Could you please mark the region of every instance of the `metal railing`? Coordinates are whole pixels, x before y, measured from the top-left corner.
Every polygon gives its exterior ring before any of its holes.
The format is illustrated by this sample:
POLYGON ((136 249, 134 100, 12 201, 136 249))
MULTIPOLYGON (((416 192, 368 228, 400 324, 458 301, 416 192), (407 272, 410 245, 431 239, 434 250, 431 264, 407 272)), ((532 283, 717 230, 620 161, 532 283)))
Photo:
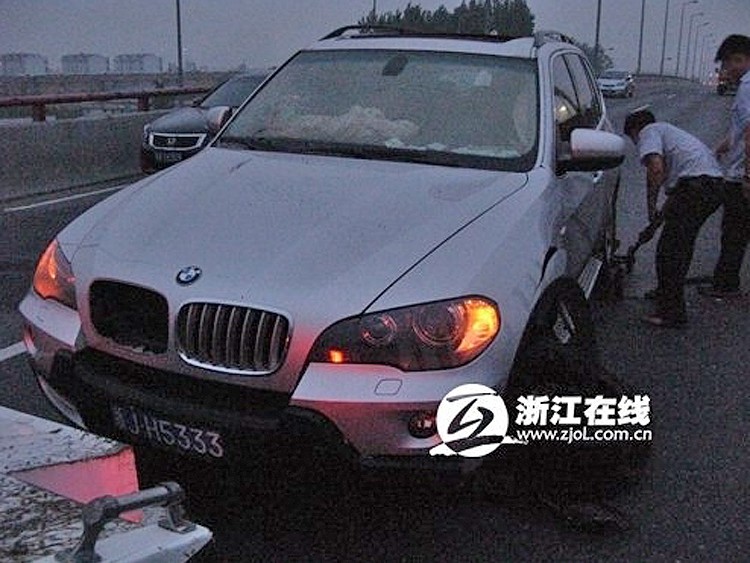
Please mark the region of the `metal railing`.
POLYGON ((127 91, 88 93, 80 93, 49 95, 37 95, 4 97, 0 97, 0 108, 19 107, 30 107, 33 121, 38 122, 45 122, 47 114, 47 106, 62 104, 77 104, 90 102, 137 99, 137 111, 150 111, 152 98, 169 97, 206 93, 211 89, 206 87, 182 87, 180 88, 168 88, 146 91, 127 91))

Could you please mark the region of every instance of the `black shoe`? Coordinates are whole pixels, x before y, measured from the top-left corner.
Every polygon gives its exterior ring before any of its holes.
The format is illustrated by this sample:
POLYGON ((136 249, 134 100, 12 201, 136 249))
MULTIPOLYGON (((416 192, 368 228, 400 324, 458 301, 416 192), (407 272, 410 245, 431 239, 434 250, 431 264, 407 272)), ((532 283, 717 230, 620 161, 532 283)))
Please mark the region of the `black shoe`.
POLYGON ((659 292, 658 288, 654 288, 645 292, 643 297, 647 300, 655 300, 659 297, 659 292))
POLYGON ((738 298, 743 296, 743 292, 738 289, 728 289, 716 288, 712 286, 700 286, 698 289, 698 293, 703 296, 718 299, 731 299, 738 298))
POLYGON ((646 323, 652 326, 662 328, 679 328, 683 327, 687 324, 687 320, 686 316, 674 316, 662 315, 658 313, 642 317, 642 320, 646 323))

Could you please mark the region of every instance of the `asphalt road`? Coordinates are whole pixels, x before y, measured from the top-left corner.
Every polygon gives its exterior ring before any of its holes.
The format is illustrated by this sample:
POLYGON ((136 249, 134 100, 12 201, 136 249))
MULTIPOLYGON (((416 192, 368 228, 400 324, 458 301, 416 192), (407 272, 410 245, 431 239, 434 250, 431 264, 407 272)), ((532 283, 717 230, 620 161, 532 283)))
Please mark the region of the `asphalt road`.
MULTIPOLYGON (((595 316, 605 365, 638 392, 650 395, 654 437, 652 458, 637 479, 614 495, 597 498, 593 507, 616 523, 594 532, 579 526, 589 520, 551 509, 533 486, 476 480, 465 486, 426 486, 421 479, 397 483, 384 476, 374 483, 361 481, 323 461, 293 459, 223 474, 192 473, 184 476, 191 485, 193 516, 211 526, 218 539, 211 560, 546 560, 741 561, 750 555, 748 413, 750 349, 744 340, 750 329, 750 300, 745 298, 727 303, 700 298, 691 288, 688 292, 690 323, 686 330, 659 330, 644 326, 639 320, 651 305, 640 296, 654 284, 653 242, 638 253, 635 268, 626 281, 624 301, 595 304, 595 316)), ((20 340, 20 319, 15 309, 28 286, 35 261, 47 242, 63 225, 104 196, 100 195, 25 209, 3 210, 0 219, 0 351, 20 340)), ((671 121, 713 144, 721 137, 730 101, 694 84, 673 81, 641 83, 635 100, 608 100, 611 117, 618 130, 628 109, 649 102, 659 119, 671 121)), ((49 418, 60 418, 45 404, 21 355, 0 362, 0 404, 49 418)), ((625 250, 645 223, 644 175, 631 153, 625 165, 619 207, 619 236, 625 250)), ((691 275, 696 278, 710 275, 718 250, 718 217, 711 218, 699 239, 691 275)), ((750 290, 750 271, 743 272, 743 289, 750 290)))

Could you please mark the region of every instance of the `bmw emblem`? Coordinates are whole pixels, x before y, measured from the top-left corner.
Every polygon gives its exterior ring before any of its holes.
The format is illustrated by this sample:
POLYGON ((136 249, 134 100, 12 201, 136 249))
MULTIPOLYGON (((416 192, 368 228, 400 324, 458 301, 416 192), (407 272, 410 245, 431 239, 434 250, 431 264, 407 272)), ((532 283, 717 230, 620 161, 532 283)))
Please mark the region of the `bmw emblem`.
POLYGON ((178 273, 176 278, 177 283, 181 285, 188 285, 194 283, 202 275, 202 271, 199 267, 195 266, 188 266, 181 269, 178 273))

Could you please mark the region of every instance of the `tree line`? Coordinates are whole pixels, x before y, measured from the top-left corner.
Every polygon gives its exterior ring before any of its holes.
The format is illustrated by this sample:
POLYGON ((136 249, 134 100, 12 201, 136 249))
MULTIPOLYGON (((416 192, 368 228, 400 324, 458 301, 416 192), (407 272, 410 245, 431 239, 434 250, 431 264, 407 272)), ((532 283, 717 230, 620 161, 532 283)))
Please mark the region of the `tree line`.
MULTIPOLYGON (((476 34, 495 34, 508 37, 528 36, 534 33, 535 25, 535 17, 524 0, 463 0, 461 4, 451 11, 443 5, 433 11, 422 8, 419 4, 408 3, 404 9, 379 13, 371 12, 359 20, 358 25, 381 25, 404 28, 420 32, 433 33, 476 34)), ((613 62, 600 45, 599 50, 585 43, 576 42, 596 68, 603 70, 613 67, 613 62)))
POLYGON ((469 34, 488 34, 494 32, 503 36, 519 36, 534 33, 534 16, 528 7, 525 0, 472 0, 468 2, 464 0, 460 5, 451 11, 443 5, 433 11, 424 9, 420 5, 410 3, 402 10, 377 14, 372 12, 360 20, 359 25, 384 25, 407 28, 422 32, 469 34))

